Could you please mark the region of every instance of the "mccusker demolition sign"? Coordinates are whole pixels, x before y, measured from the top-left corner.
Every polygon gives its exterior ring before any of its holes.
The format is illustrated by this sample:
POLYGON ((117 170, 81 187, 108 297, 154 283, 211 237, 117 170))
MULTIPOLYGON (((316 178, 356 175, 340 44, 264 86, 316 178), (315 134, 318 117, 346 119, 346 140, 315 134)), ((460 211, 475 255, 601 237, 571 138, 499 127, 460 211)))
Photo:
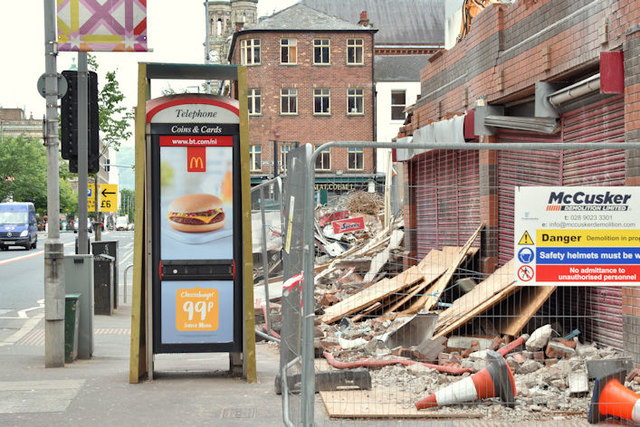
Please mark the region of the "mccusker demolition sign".
POLYGON ((514 235, 515 279, 521 285, 640 285, 640 187, 515 187, 514 235))

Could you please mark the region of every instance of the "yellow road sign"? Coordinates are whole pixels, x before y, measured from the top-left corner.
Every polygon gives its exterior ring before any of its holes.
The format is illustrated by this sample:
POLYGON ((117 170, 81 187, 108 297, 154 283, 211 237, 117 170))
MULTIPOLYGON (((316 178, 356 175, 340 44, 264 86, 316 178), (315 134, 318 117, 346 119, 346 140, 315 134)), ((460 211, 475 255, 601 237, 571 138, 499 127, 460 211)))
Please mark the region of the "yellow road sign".
POLYGON ((95 197, 95 185, 89 183, 88 185, 87 204, 87 208, 89 212, 95 212, 96 201, 95 197))
MULTIPOLYGON (((117 202, 118 184, 99 184, 99 194, 98 194, 101 212, 117 212, 117 202)), ((95 184, 88 184, 87 205, 88 212, 96 212, 96 205, 95 184)))
POLYGON ((118 184, 100 184, 99 189, 100 187, 99 201, 100 199, 100 211, 105 212, 117 212, 117 202, 118 184))

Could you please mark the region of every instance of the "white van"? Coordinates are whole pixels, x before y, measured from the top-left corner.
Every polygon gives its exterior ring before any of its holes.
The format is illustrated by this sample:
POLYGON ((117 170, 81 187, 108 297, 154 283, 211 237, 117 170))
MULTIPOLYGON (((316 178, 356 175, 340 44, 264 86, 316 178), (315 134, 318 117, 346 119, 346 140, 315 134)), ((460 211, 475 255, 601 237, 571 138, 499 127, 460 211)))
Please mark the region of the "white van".
POLYGON ((0 250, 6 250, 11 246, 22 246, 28 250, 37 248, 37 224, 35 208, 33 203, 26 202, 24 203, 11 202, 9 203, 0 203, 0 250))
POLYGON ((128 229, 128 220, 126 216, 120 216, 116 219, 115 228, 118 231, 124 231, 128 229))

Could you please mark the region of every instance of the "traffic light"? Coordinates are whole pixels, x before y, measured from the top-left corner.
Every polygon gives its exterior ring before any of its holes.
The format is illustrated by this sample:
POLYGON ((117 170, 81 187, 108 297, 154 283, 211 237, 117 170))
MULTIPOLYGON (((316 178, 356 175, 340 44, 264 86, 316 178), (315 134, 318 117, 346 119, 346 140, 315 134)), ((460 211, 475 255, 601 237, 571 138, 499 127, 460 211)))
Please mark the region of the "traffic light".
MULTIPOLYGON (((77 172, 78 142, 78 71, 66 70, 61 73, 67 79, 68 85, 68 89, 61 103, 61 154, 63 159, 69 160, 69 168, 71 172, 77 172)), ((94 72, 88 72, 88 145, 88 167, 89 173, 97 173, 99 169, 99 119, 97 74, 94 72)))

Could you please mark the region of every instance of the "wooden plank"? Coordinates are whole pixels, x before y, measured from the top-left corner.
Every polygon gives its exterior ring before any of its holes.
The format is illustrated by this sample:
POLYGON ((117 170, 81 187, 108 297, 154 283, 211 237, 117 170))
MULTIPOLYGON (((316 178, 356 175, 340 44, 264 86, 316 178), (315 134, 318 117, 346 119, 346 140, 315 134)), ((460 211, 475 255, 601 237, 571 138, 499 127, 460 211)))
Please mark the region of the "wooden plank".
MULTIPOLYGON (((385 311, 384 315, 386 315, 393 312, 408 302, 408 301, 435 281, 445 272, 444 266, 448 264, 446 261, 447 257, 454 248, 456 255, 460 248, 444 247, 442 253, 444 259, 442 259, 435 269, 432 265, 427 265, 422 262, 418 265, 423 273, 423 279, 422 283, 402 299, 385 311)), ((467 256, 472 257, 478 250, 478 248, 470 248, 467 252, 467 256)))
POLYGON ((518 303, 513 306, 514 312, 510 312, 508 316, 501 318, 500 327, 500 332, 505 335, 515 336, 519 335, 524 327, 556 289, 556 286, 534 286, 530 287, 521 287, 516 298, 520 298, 518 303))
POLYGON ((456 413, 435 410, 417 410, 414 405, 417 399, 411 394, 401 391, 397 388, 387 388, 379 387, 371 390, 353 390, 323 391, 319 393, 322 399, 329 417, 334 418, 390 419, 415 418, 433 419, 440 418, 481 418, 482 414, 467 411, 456 413))
POLYGON ((429 291, 420 298, 408 309, 403 312, 403 314, 414 314, 424 309, 429 310, 436 304, 439 299, 441 294, 449 283, 455 272, 467 255, 467 252, 485 225, 481 224, 478 228, 468 240, 458 254, 444 274, 436 281, 434 285, 429 288, 429 291))
POLYGON ((485 311, 494 305, 498 303, 516 291, 517 287, 514 282, 514 263, 512 259, 486 279, 480 283, 471 291, 457 299, 450 308, 441 313, 435 330, 434 337, 443 336, 463 325, 475 316, 485 311))
MULTIPOLYGON (((326 309, 325 314, 320 318, 323 323, 332 323, 346 316, 357 312, 388 296, 414 284, 422 279, 423 275, 418 266, 414 266, 409 269, 392 278, 386 278, 326 309)), ((440 257, 441 251, 433 250, 422 261, 427 265, 436 265, 440 257)))

